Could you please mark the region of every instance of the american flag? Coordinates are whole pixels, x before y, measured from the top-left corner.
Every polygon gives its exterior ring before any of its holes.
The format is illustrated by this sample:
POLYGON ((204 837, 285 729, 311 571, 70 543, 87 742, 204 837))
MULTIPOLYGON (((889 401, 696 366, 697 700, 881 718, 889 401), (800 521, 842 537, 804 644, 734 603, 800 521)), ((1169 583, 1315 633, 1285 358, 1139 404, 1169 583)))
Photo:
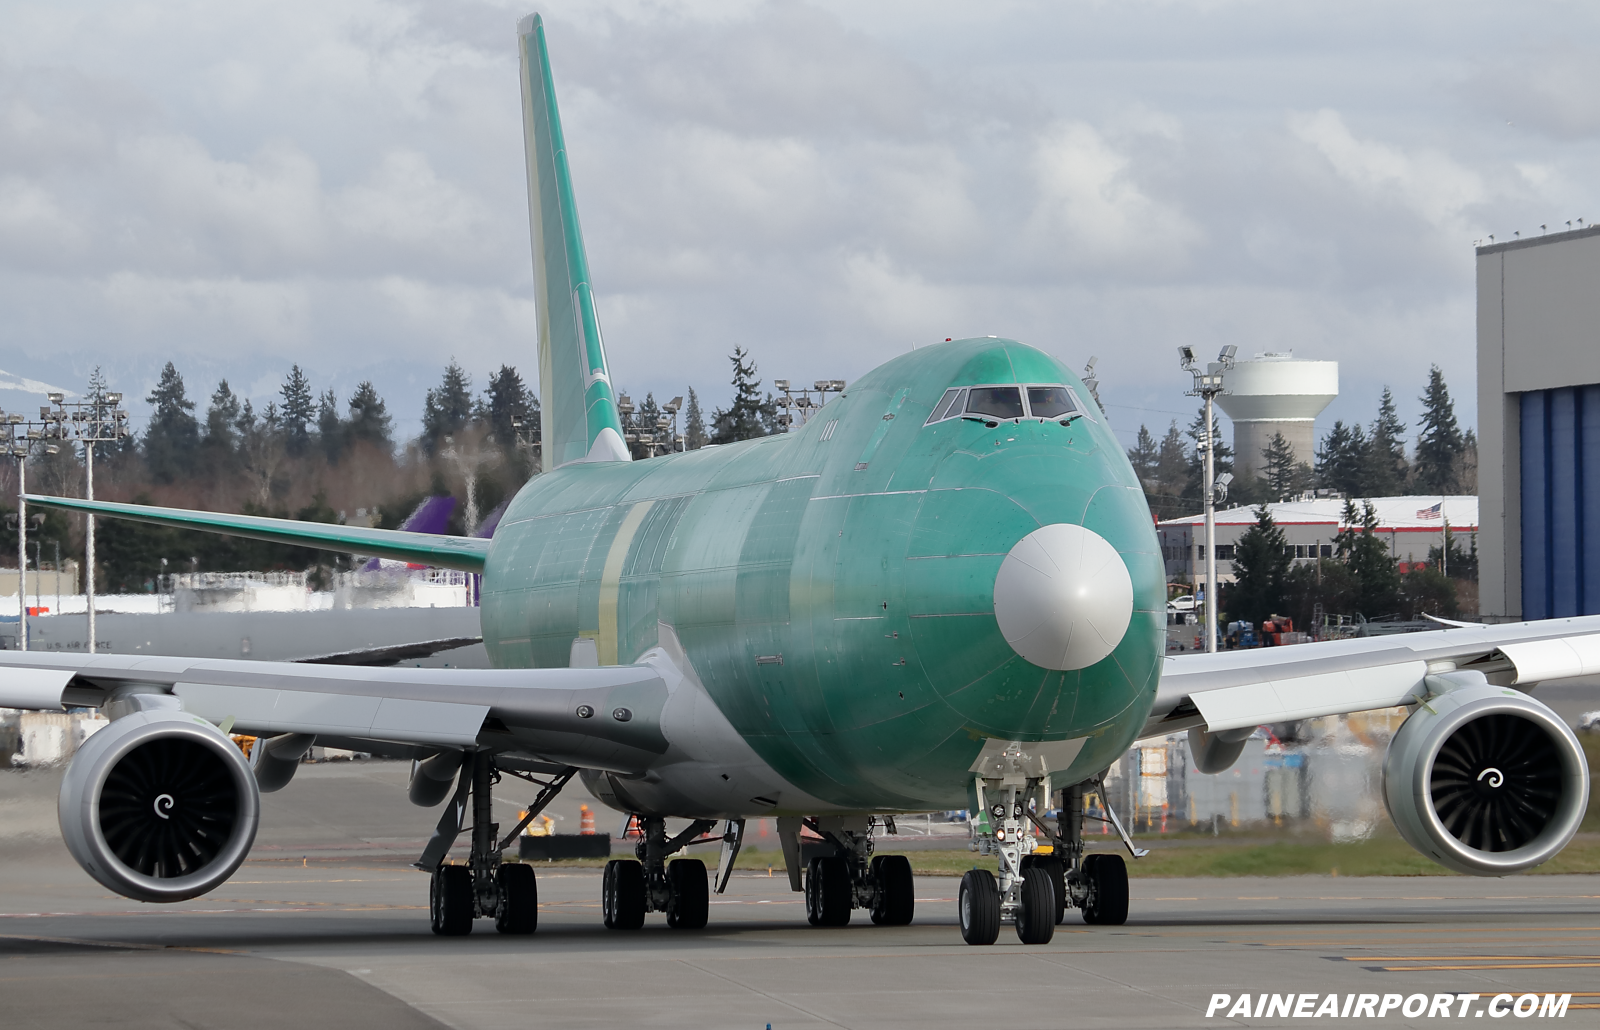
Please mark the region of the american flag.
POLYGON ((1416 512, 1416 518, 1424 520, 1429 520, 1440 519, 1442 516, 1442 501, 1429 508, 1421 509, 1416 512))

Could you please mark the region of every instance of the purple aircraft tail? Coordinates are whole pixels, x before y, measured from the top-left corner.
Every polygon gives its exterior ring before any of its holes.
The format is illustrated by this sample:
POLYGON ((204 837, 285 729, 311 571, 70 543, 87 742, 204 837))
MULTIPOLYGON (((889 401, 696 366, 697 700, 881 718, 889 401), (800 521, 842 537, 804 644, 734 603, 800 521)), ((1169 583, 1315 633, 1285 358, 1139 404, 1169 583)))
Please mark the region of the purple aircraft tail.
MULTIPOLYGON (((432 534, 444 534, 457 501, 451 495, 434 495, 426 498, 418 505, 399 528, 404 531, 432 534)), ((363 571, 377 571, 383 566, 379 558, 373 558, 362 567, 363 571)))

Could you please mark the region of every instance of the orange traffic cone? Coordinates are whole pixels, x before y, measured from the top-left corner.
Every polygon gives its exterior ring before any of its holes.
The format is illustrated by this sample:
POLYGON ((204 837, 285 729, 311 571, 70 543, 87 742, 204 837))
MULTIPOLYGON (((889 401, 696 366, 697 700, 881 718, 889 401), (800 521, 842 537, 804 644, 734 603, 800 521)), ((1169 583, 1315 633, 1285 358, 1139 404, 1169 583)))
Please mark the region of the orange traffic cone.
POLYGON ((591 809, 585 804, 580 806, 580 833, 584 835, 593 835, 595 832, 595 824, 594 815, 591 809))

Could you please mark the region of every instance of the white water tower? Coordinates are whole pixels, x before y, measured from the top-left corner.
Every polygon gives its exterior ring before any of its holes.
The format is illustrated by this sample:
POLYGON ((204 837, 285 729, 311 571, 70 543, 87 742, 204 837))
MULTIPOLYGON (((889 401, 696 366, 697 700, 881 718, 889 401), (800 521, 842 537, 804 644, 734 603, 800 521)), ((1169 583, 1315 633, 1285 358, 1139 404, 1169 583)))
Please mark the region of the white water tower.
POLYGON ((1263 453, 1275 434, 1281 434, 1292 447, 1299 462, 1314 463, 1315 443, 1314 420, 1338 395, 1338 362, 1295 360, 1291 352, 1267 352, 1237 363, 1225 373, 1225 390, 1216 401, 1233 422, 1234 475, 1242 479, 1259 475, 1265 464, 1263 453))

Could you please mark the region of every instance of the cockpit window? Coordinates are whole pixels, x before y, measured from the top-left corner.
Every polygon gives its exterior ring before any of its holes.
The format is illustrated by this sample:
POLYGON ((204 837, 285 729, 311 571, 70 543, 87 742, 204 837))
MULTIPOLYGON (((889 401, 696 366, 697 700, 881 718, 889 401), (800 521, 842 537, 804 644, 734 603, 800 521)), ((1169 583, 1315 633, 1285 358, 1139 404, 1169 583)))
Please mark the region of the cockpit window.
POLYGON ((960 399, 965 390, 958 388, 950 388, 944 395, 936 406, 925 424, 930 424, 941 420, 952 415, 959 414, 961 409, 960 399))
POLYGON ((1045 419, 1059 419, 1078 412, 1078 407, 1068 389, 1063 386, 1030 386, 1026 388, 1030 413, 1035 417, 1045 419))
POLYGON ((932 410, 925 425, 962 417, 979 421, 992 422, 1016 420, 1031 416, 1042 421, 1064 421, 1087 416, 1087 409, 1072 387, 1059 384, 1026 384, 1022 385, 984 385, 948 388, 932 410))
POLYGON ((1020 418, 1024 415, 1020 388, 1016 386, 994 386, 990 387, 975 387, 970 389, 965 410, 969 414, 980 415, 1000 420, 1006 420, 1020 418))

